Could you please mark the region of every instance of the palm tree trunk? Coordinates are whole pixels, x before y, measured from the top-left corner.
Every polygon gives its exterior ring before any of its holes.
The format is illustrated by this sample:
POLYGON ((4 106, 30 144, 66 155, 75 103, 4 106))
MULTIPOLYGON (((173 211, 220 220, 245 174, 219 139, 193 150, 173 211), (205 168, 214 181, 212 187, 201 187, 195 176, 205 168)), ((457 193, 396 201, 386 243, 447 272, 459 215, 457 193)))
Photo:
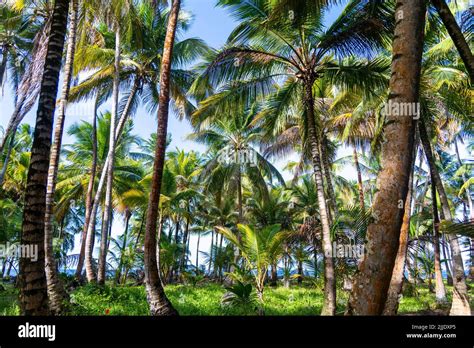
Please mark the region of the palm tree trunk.
POLYGON ((335 219, 338 215, 338 209, 334 189, 332 184, 331 173, 330 169, 329 160, 326 149, 328 140, 326 135, 323 135, 323 139, 322 143, 320 147, 321 151, 321 161, 323 165, 324 173, 325 179, 326 177, 327 190, 331 209, 328 211, 330 220, 332 222, 334 217, 335 219), (332 214, 331 212, 332 209, 332 214))
POLYGON ((53 144, 51 150, 46 196, 45 217, 45 268, 47 281, 49 302, 50 309, 54 314, 58 315, 62 313, 64 309, 63 301, 68 297, 58 276, 56 264, 54 257, 53 244, 53 211, 54 199, 59 162, 67 103, 68 101, 73 71, 73 64, 75 48, 78 8, 77 0, 71 0, 69 28, 68 32, 69 36, 68 38, 62 90, 57 115, 56 126, 54 132, 53 144))
POLYGON ((0 87, 1 89, 3 85, 4 75, 6 69, 8 53, 8 48, 7 44, 3 44, 1 52, 2 56, 2 60, 0 63, 0 87))
POLYGON ((300 286, 302 284, 303 276, 303 264, 301 260, 298 261, 298 265, 297 269, 299 277, 298 278, 297 282, 300 286))
POLYGON ((442 304, 446 302, 446 292, 442 277, 440 261, 440 257, 439 224, 440 223, 437 204, 436 186, 432 177, 431 178, 431 188, 432 202, 433 224, 433 234, 434 256, 435 283, 436 301, 442 304))
POLYGON ((186 217, 186 221, 185 226, 183 238, 183 244, 184 248, 183 253, 181 260, 180 268, 180 272, 182 272, 185 270, 185 266, 187 253, 187 247, 189 230, 189 226, 190 220, 189 222, 189 217, 186 217))
POLYGON ((130 210, 126 207, 125 214, 125 227, 124 232, 123 243, 118 267, 117 268, 115 281, 118 283, 120 282, 122 269, 123 265, 123 256, 125 249, 127 245, 127 241, 129 222, 132 215, 130 210))
MULTIPOLYGON (((92 123, 92 160, 89 181, 86 195, 85 208, 85 219, 82 233, 81 238, 81 245, 79 255, 78 262, 75 274, 75 279, 80 279, 81 277, 84 264, 86 247, 86 241, 87 231, 88 227, 91 222, 91 217, 93 201, 94 191, 94 185, 96 176, 97 166, 97 116, 98 94, 95 99, 94 106, 94 113, 92 123)), ((89 264, 90 270, 93 264, 89 264)), ((91 223, 95 224, 95 220, 91 223)), ((90 244, 89 248, 92 246, 90 244)))
POLYGON ((97 282, 101 285, 105 284, 106 272, 106 264, 107 250, 108 232, 111 224, 112 206, 113 183, 116 141, 115 135, 118 109, 119 90, 120 78, 120 65, 121 43, 120 29, 119 20, 117 19, 115 23, 115 53, 114 72, 112 96, 112 105, 110 125, 109 150, 111 153, 110 159, 107 165, 106 180, 105 205, 104 204, 105 213, 101 228, 101 239, 99 256, 97 282))
POLYGON ((208 272, 210 275, 211 270, 213 255, 214 236, 214 230, 212 230, 211 233, 211 242, 209 256, 210 254, 209 259, 208 272))
MULTIPOLYGON (((97 188, 93 201, 89 223, 84 227, 87 231, 86 235, 85 252, 86 275, 88 282, 95 282, 96 280, 95 272, 93 266, 93 248, 95 235, 94 231, 95 227, 95 220, 106 178, 107 178, 108 164, 113 156, 112 148, 109 148, 105 162, 102 169, 97 188)), ((123 126, 128 118, 132 102, 137 92, 139 82, 136 78, 134 84, 130 93, 125 107, 121 115, 115 134, 115 143, 117 143, 120 137, 123 126)))
POLYGON ((8 259, 6 256, 4 259, 3 257, 2 263, 2 267, 0 275, 0 279, 3 279, 6 267, 7 261, 8 263, 8 259))
POLYGON ((160 93, 159 98, 157 140, 155 151, 155 157, 153 169, 152 184, 146 221, 145 238, 145 255, 144 259, 145 267, 145 276, 147 296, 150 307, 151 315, 176 315, 178 314, 167 297, 164 291, 157 264, 157 258, 156 227, 158 210, 165 157, 167 132, 170 92, 170 74, 172 59, 172 54, 174 43, 179 11, 180 11, 180 0, 173 0, 168 21, 162 58, 160 76, 160 93))
POLYGON ((305 88, 304 103, 307 116, 308 134, 308 138, 311 148, 311 152, 315 184, 316 184, 319 212, 322 228, 322 244, 324 256, 324 300, 321 315, 335 315, 336 305, 336 284, 334 262, 331 243, 329 215, 326 203, 325 193, 321 168, 321 157, 319 151, 319 142, 316 128, 314 110, 314 101, 312 89, 314 79, 310 77, 309 81, 305 81, 305 88))
POLYGON ((198 232, 198 237, 196 249, 196 274, 199 270, 199 250, 201 234, 199 233, 198 232))
MULTIPOLYGON (((461 251, 457 237, 454 235, 445 235, 450 245, 452 256, 453 280, 453 299, 450 311, 450 315, 471 315, 471 311, 470 307, 468 294, 461 251)), ((452 217, 447 196, 439 173, 435 163, 427 131, 424 123, 420 121, 419 133, 420 131, 420 138, 422 142, 432 178, 436 186, 440 198, 441 206, 441 219, 449 221, 452 221, 452 217)))
MULTIPOLYGON (((238 164, 239 166, 237 177, 238 202, 238 223, 243 223, 243 206, 242 185, 242 174, 240 166, 240 160, 238 164)), ((234 257, 233 262, 230 266, 229 273, 233 273, 235 270, 235 265, 238 263, 240 255, 240 250, 236 247, 234 245, 234 257)), ((229 281, 230 285, 232 285, 234 279, 230 278, 229 281)), ((240 240, 240 235, 238 235, 238 236, 240 240)))
POLYGON ((413 180, 414 170, 413 168, 409 178, 408 188, 409 188, 405 202, 403 221, 400 234, 399 246, 392 274, 392 276, 383 313, 383 315, 396 315, 398 310, 400 295, 402 291, 405 266, 407 255, 410 227, 411 211, 411 207, 413 191, 413 180))
POLYGON ((446 237, 445 235, 441 235, 441 244, 443 251, 443 257, 446 269, 447 277, 447 285, 453 286, 453 279, 451 270, 451 266, 449 261, 451 258, 447 245, 446 237))
POLYGON ((468 44, 463 34, 445 0, 431 0, 432 4, 435 6, 436 10, 453 41, 454 44, 459 52, 460 56, 463 61, 470 76, 470 80, 474 82, 474 57, 468 44))
MULTIPOLYGON (((391 280, 392 272, 397 254, 401 229, 404 213, 404 204, 399 207, 400 202, 405 202, 408 190, 408 185, 412 164, 412 155, 414 140, 414 126, 413 115, 398 116, 394 115, 387 115, 384 129, 385 141, 382 147, 382 168, 377 177, 377 192, 374 199, 373 208, 374 221, 368 226, 366 252, 354 280, 353 289, 350 296, 348 314, 363 315, 378 315, 382 314, 391 280)), ((393 43, 392 75, 391 73, 389 102, 396 103, 417 103, 419 98, 420 75, 424 36, 424 28, 426 9, 424 0, 396 0, 397 18, 393 43)))
POLYGON ((179 236, 180 222, 179 217, 178 215, 176 219, 175 229, 174 242, 177 244, 179 241, 179 236))
POLYGON ((33 261, 27 257, 20 258, 20 307, 23 315, 41 315, 48 314, 47 286, 44 266, 45 262, 44 246, 45 232, 45 214, 46 190, 50 157, 51 137, 59 79, 59 75, 65 38, 68 14, 69 0, 56 0, 55 2, 45 62, 37 113, 36 123, 26 186, 21 243, 23 245, 37 246, 38 252, 38 260, 33 261))
POLYGON ((359 202, 361 210, 362 211, 366 210, 365 209, 365 201, 364 197, 363 184, 361 171, 358 156, 357 150, 354 144, 353 147, 353 153, 354 165, 356 169, 357 175, 358 186, 359 196, 359 202))

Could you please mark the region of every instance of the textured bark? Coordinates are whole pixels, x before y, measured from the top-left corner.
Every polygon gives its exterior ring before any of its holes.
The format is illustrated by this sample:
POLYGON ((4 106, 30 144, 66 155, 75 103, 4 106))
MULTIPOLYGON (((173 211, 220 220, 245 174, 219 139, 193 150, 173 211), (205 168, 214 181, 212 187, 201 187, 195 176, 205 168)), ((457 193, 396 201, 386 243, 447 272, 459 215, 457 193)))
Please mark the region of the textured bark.
POLYGON ((306 113, 308 129, 308 138, 311 148, 311 152, 314 178, 316 186, 319 211, 322 229, 322 245, 324 256, 324 300, 321 315, 335 315, 336 305, 336 283, 331 241, 330 232, 330 226, 328 210, 326 203, 325 193, 321 168, 321 158, 319 148, 319 140, 315 122, 316 122, 313 108, 314 102, 312 87, 314 80, 311 76, 308 81, 305 81, 305 85, 304 104, 306 113))
POLYGON ((44 265, 45 265, 44 243, 45 237, 45 214, 46 192, 54 114, 60 73, 62 56, 65 38, 68 14, 68 0, 56 0, 54 8, 41 86, 33 141, 25 195, 21 244, 25 245, 38 246, 38 258, 37 262, 25 257, 20 258, 20 307, 23 315, 41 315, 48 314, 48 304, 47 289, 44 265))
POLYGON ((471 81, 474 82, 474 57, 468 44, 463 34, 445 0, 430 0, 436 9, 438 14, 440 17, 460 55, 468 71, 471 81))
POLYGON ((116 139, 113 135, 116 131, 116 123, 117 119, 120 77, 120 63, 121 45, 120 26, 117 19, 115 30, 115 48, 114 71, 112 97, 112 105, 110 126, 109 149, 111 155, 107 164, 105 202, 104 206, 105 212, 101 227, 101 239, 99 256, 97 282, 101 285, 105 284, 106 272, 106 265, 108 233, 111 226, 113 185, 114 170, 116 139))
POLYGON ((60 315, 64 310, 64 301, 69 298, 58 276, 56 261, 54 257, 53 240, 53 209, 55 192, 64 125, 66 110, 73 73, 73 64, 75 49, 78 8, 77 0, 71 0, 70 11, 69 31, 64 69, 63 83, 59 105, 57 109, 57 117, 50 157, 50 162, 48 172, 45 213, 45 269, 47 281, 49 303, 50 309, 53 314, 60 315))
MULTIPOLYGON (((362 315, 380 315, 383 311, 392 275, 392 271, 398 250, 400 234, 404 213, 404 204, 400 209, 399 202, 405 202, 408 189, 408 184, 411 167, 414 138, 414 126, 413 115, 398 116, 392 115, 387 115, 384 130, 385 142, 382 146, 382 168, 378 175, 376 184, 377 192, 374 199, 373 210, 373 222, 368 226, 366 252, 355 277, 353 289, 350 296, 347 314, 362 315)), ((424 36, 424 28, 426 8, 424 0, 396 0, 396 21, 393 45, 392 71, 391 75, 389 101, 393 103, 417 103, 419 96, 420 75, 424 36)))
POLYGON ((443 282, 442 273, 440 262, 440 257, 439 224, 440 223, 437 204, 436 187, 434 182, 433 177, 430 172, 431 182, 432 208, 433 218, 433 235, 434 257, 435 280, 435 284, 436 302, 443 304, 446 302, 446 292, 445 287, 443 282))
POLYGON ((332 182, 330 167, 329 160, 327 153, 327 142, 328 142, 327 138, 324 134, 321 148, 321 152, 322 162, 324 170, 324 175, 326 179, 327 191, 330 205, 329 205, 331 209, 328 211, 331 223, 333 219, 339 215, 336 199, 336 196, 334 190, 332 182))
POLYGON ((409 237, 411 213, 411 204, 413 192, 413 169, 410 175, 408 186, 409 190, 405 201, 403 221, 400 233, 399 245, 394 267, 393 268, 391 280, 383 313, 383 315, 396 315, 398 310, 399 302, 402 291, 404 276, 404 272, 407 255, 409 237))
MULTIPOLYGON (((468 294, 461 251, 457 237, 454 235, 446 235, 451 250, 452 260, 453 292, 453 299, 450 311, 450 315, 471 315, 471 311, 468 294)), ((428 134, 424 123, 420 122, 419 132, 431 174, 440 198, 441 206, 441 210, 440 214, 442 220, 452 221, 453 219, 448 200, 443 184, 434 159, 428 134)))
MULTIPOLYGON (((96 176, 97 166, 97 114, 98 96, 96 96, 94 106, 94 113, 92 123, 92 158, 89 181, 87 190, 86 194, 85 207, 85 217, 83 229, 81 237, 81 245, 79 255, 78 262, 75 274, 75 279, 81 279, 84 264, 86 247, 86 242, 87 230, 90 223, 91 223, 91 217, 93 203, 94 191, 94 185, 96 176)), ((89 268, 91 268, 93 264, 89 264, 89 268)), ((92 222, 95 225, 95 218, 92 222)), ((90 250, 91 245, 89 245, 90 250)))
POLYGON ((158 115, 157 141, 155 151, 155 157, 153 169, 152 183, 146 220, 145 237, 145 253, 144 257, 145 269, 145 277, 147 296, 150 307, 151 315, 176 315, 178 314, 166 296, 162 283, 158 267, 157 258, 157 238, 156 238, 158 210, 165 157, 170 93, 170 74, 177 22, 180 9, 180 0, 174 0, 172 4, 166 32, 160 72, 160 89, 158 115))

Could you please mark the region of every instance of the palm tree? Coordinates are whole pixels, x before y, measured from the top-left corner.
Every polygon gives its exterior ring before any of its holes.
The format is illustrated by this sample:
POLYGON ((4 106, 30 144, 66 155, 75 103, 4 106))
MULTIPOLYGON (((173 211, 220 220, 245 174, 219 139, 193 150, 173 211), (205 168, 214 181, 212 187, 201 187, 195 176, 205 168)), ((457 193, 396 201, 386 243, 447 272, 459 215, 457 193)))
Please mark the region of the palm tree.
MULTIPOLYGON (((121 116, 117 123, 116 134, 120 135, 129 115, 134 113, 140 100, 146 105, 150 111, 156 110, 158 102, 158 76, 162 55, 165 29, 162 23, 167 19, 166 12, 158 8, 153 8, 146 3, 140 3, 134 11, 133 29, 135 33, 133 40, 128 40, 126 45, 121 50, 120 69, 121 87, 128 92, 120 106, 121 116)), ((93 70, 92 74, 71 91, 72 100, 80 100, 98 96, 101 100, 108 96, 108 92, 113 84, 114 59, 110 53, 110 46, 100 47, 94 41, 90 44, 79 48, 76 61, 78 69, 88 71, 93 70)), ((200 39, 191 38, 176 42, 171 73, 170 88, 174 106, 182 114, 188 111, 190 104, 186 96, 186 91, 192 80, 193 73, 182 67, 207 50, 207 46, 200 39)), ((96 192, 96 197, 100 197, 107 176, 105 167, 101 172, 100 179, 101 184, 96 192)), ((93 234, 86 231, 89 241, 83 241, 89 245, 87 263, 90 264, 90 247, 93 234)), ((186 29, 188 22, 184 19, 180 19, 178 29, 186 29)), ((99 27, 99 34, 105 38, 112 34, 99 27)), ((88 271, 88 279, 93 280, 95 276, 90 267, 85 266, 91 271, 88 271)), ((90 215, 94 216, 98 208, 97 204, 92 206, 90 215)), ((92 231, 92 226, 88 226, 87 230, 92 231)))
MULTIPOLYGON (((369 225, 367 233, 367 252, 359 267, 359 271, 355 279, 349 302, 348 313, 359 315, 378 315, 382 313, 391 279, 393 266, 396 258, 400 233, 403 217, 404 205, 399 209, 399 202, 405 202, 408 189, 408 184, 411 166, 414 137, 414 126, 413 115, 397 116, 388 114, 384 128, 385 142, 382 147, 382 168, 377 178, 377 192, 374 200, 373 209, 375 221, 369 225)), ((423 0, 396 0, 397 18, 393 43, 392 78, 391 76, 389 102, 402 103, 418 103, 426 8, 423 0)))
POLYGON ((88 228, 90 222, 93 205, 94 189, 94 185, 96 177, 97 167, 97 152, 98 154, 97 145, 97 106, 98 96, 95 99, 91 133, 92 151, 92 159, 90 167, 90 174, 85 201, 85 213, 83 231, 82 230, 80 251, 77 264, 75 275, 76 279, 81 279, 82 271, 84 264, 86 245, 86 240, 88 228))
POLYGON ((55 3, 50 32, 48 36, 48 45, 43 74, 34 135, 31 153, 31 160, 28 175, 24 209, 21 243, 27 245, 37 245, 39 258, 36 263, 27 258, 20 258, 20 276, 21 288, 20 303, 22 313, 26 315, 43 315, 48 313, 48 304, 46 280, 44 266, 45 211, 47 176, 49 161, 54 112, 59 81, 59 68, 61 63, 67 23, 69 0, 56 0, 55 3))
POLYGON ((152 315, 177 315, 177 312, 167 298, 163 288, 157 264, 156 241, 156 232, 158 213, 158 207, 159 203, 165 158, 168 116, 170 93, 170 75, 172 59, 172 55, 181 2, 180 0, 173 0, 171 7, 171 11, 167 26, 160 72, 160 92, 158 112, 157 144, 155 150, 155 159, 153 169, 152 185, 150 194, 149 205, 147 212, 145 234, 145 277, 148 300, 150 307, 150 311, 152 315))
MULTIPOLYGON (((405 266, 407 254, 409 238, 411 213, 413 190, 414 162, 415 164, 415 157, 413 160, 413 168, 411 171, 409 179, 407 196, 405 201, 403 221, 402 224, 400 234, 398 250, 393 269, 390 284, 387 295, 387 299, 384 306, 383 315, 396 315, 399 303, 399 297, 402 291, 405 266)), ((416 158, 416 147, 415 145, 413 153, 416 158)))
MULTIPOLYGON (((268 268, 283 252, 283 243, 287 237, 287 233, 280 231, 280 225, 273 225, 267 226, 258 230, 252 226, 239 224, 237 226, 240 232, 240 237, 236 233, 225 227, 217 226, 217 231, 223 235, 226 239, 237 247, 241 252, 249 267, 255 271, 255 278, 257 295, 263 306, 264 298, 263 296, 265 280, 267 275, 268 268)), ((262 315, 263 308, 259 311, 262 315)))
MULTIPOLYGON (((332 81, 338 80, 343 86, 354 85, 354 79, 367 81, 376 69, 370 64, 341 65, 333 59, 333 54, 344 55, 364 51, 373 51, 379 42, 385 40, 385 35, 390 27, 390 22, 386 17, 387 6, 370 6, 364 2, 350 1, 341 15, 327 30, 323 29, 321 18, 323 11, 329 6, 320 6, 316 12, 306 14, 304 21, 293 22, 288 16, 272 16, 272 2, 263 1, 251 6, 245 1, 231 2, 221 0, 219 4, 228 6, 241 23, 231 35, 227 47, 217 53, 196 83, 193 91, 199 96, 205 95, 202 86, 213 85, 219 89, 217 93, 201 103, 201 114, 223 115, 237 101, 247 101, 247 105, 260 93, 266 94, 275 92, 275 81, 284 81, 283 86, 277 93, 281 112, 288 112, 295 103, 299 103, 304 126, 302 139, 308 148, 313 168, 315 182, 318 192, 319 211, 323 230, 323 248, 325 255, 325 300, 323 308, 323 315, 334 315, 336 306, 334 263, 332 258, 327 256, 331 249, 330 226, 330 218, 326 202, 326 196, 322 169, 324 165, 320 148, 323 141, 320 118, 315 115, 315 96, 313 88, 317 80, 325 76, 332 81), (369 17, 378 19, 367 22, 369 17)), ((266 107, 267 112, 262 112, 262 119, 272 112, 266 107)))
POLYGON ((261 129, 253 126, 255 115, 252 109, 240 112, 236 112, 234 116, 220 120, 216 120, 210 125, 203 124, 199 130, 187 137, 209 146, 209 151, 213 154, 210 160, 204 166, 202 177, 207 179, 211 186, 210 190, 221 189, 228 185, 237 191, 237 204, 240 222, 244 220, 242 182, 245 175, 256 189, 261 191, 263 195, 267 195, 265 177, 271 181, 274 177, 283 185, 284 180, 276 168, 260 154, 256 147, 258 141, 262 135, 261 129))
POLYGON ((53 209, 54 197, 59 160, 66 109, 71 84, 73 69, 73 61, 76 42, 76 34, 78 14, 78 5, 77 0, 72 0, 70 5, 69 26, 67 46, 64 68, 64 73, 62 90, 58 108, 56 124, 50 158, 50 163, 48 173, 48 179, 46 196, 45 217, 45 256, 46 262, 45 267, 48 289, 49 302, 51 311, 56 314, 60 314, 63 310, 63 301, 66 294, 58 277, 53 252, 53 209))
POLYGON ((468 43, 456 21, 448 5, 445 0, 432 0, 431 3, 435 8, 442 21, 453 41, 462 59, 469 74, 471 81, 474 81, 474 57, 468 43))
MULTIPOLYGON (((453 298, 450 313, 450 315, 471 315, 471 311, 468 294, 461 251, 457 237, 452 235, 446 235, 451 249, 452 256, 453 276, 453 298)), ((441 209, 440 213, 442 220, 453 221, 453 217, 450 208, 446 192, 442 180, 435 163, 427 130, 423 120, 421 121, 419 127, 419 132, 430 171, 431 180, 433 181, 440 198, 441 205, 441 209)))

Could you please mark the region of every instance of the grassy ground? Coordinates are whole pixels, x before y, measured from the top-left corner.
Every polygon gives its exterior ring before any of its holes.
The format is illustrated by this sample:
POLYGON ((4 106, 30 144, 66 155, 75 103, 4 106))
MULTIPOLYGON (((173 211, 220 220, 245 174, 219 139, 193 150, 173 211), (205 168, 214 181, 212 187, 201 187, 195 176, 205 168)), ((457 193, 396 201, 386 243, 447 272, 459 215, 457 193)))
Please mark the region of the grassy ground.
MULTIPOLYGON (((148 307, 143 286, 107 286, 103 288, 88 285, 76 289, 71 295, 72 310, 70 315, 148 315, 148 307)), ((170 299, 181 315, 256 315, 255 306, 230 308, 220 305, 221 296, 227 291, 221 285, 210 283, 196 286, 186 285, 170 285, 166 286, 166 292, 170 299)), ((302 287, 295 286, 289 289, 283 287, 273 288, 268 287, 265 291, 265 315, 320 315, 323 299, 322 290, 307 285, 302 287)), ((421 286, 416 294, 411 291, 406 291, 400 303, 399 314, 432 314, 436 308, 435 297, 426 287, 421 286)), ((6 290, 0 292, 0 315, 18 315, 17 292, 11 285, 4 285, 6 290)), ((338 295, 338 314, 343 314, 349 293, 341 291, 338 295)), ((472 304, 474 308, 474 287, 470 291, 472 304)), ((451 293, 451 287, 446 290, 451 293)))

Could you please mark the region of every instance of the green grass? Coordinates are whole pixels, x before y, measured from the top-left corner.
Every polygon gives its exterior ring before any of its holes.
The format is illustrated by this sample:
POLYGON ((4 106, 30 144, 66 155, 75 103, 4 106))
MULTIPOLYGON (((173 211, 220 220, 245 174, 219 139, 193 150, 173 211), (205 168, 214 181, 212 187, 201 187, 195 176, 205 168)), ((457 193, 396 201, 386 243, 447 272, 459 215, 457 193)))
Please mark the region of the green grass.
MULTIPOLYGON (((71 308, 70 315, 132 315, 149 315, 144 286, 111 286, 99 287, 91 285, 86 285, 75 290, 71 295, 71 308)), ((240 307, 234 308, 222 307, 220 301, 226 290, 219 284, 210 283, 194 286, 187 285, 166 285, 166 292, 170 300, 181 315, 213 316, 232 315, 257 315, 255 306, 240 307)), ((306 284, 302 286, 294 286, 289 289, 282 287, 274 288, 266 287, 264 295, 265 302, 264 307, 266 315, 282 316, 287 315, 320 315, 323 301, 323 296, 321 288, 306 284)), ((405 294, 402 298, 399 308, 399 314, 424 314, 437 308, 434 294, 429 292, 426 286, 421 285, 416 294, 405 294)), ((4 285, 7 290, 0 292, 0 315, 20 315, 17 303, 17 291, 10 285, 4 285)), ((343 314, 348 297, 348 292, 338 291, 338 301, 337 314, 343 314)), ((474 288, 470 288, 471 301, 474 301, 474 288)), ((451 287, 447 287, 448 296, 450 300, 451 287)))
POLYGON ((0 282, 0 284, 5 290, 0 292, 0 316, 8 316, 19 315, 20 311, 17 303, 18 293, 14 288, 12 284, 6 284, 0 282))

